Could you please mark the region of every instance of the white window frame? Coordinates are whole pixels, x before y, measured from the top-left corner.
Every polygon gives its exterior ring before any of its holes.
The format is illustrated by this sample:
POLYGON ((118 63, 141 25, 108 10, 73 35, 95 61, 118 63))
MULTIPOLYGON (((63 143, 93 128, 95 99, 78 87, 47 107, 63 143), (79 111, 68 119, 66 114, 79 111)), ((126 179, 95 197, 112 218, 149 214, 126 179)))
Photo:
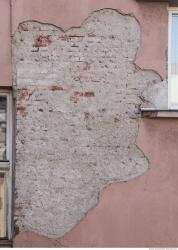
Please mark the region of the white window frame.
POLYGON ((169 7, 168 9, 169 17, 168 15, 169 20, 168 31, 168 109, 176 109, 177 111, 178 107, 178 101, 177 104, 174 104, 172 99, 171 98, 172 87, 171 84, 171 57, 172 45, 171 47, 172 41, 172 18, 173 14, 178 14, 178 7, 169 7))
POLYGON ((12 149, 13 137, 13 109, 12 111, 13 105, 12 92, 9 90, 4 90, 0 89, 0 96, 4 96, 7 98, 7 102, 6 127, 6 155, 7 161, 0 161, 0 173, 4 173, 6 176, 7 196, 6 203, 7 201, 6 208, 6 235, 4 238, 11 240, 12 238, 12 186, 13 166, 13 153, 12 149))

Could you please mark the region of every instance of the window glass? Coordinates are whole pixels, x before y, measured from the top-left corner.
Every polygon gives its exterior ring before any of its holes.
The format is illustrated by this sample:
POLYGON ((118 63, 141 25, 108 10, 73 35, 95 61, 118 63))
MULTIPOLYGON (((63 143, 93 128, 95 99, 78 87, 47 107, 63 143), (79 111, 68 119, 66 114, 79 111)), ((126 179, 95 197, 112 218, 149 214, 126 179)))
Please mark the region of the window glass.
POLYGON ((11 95, 10 91, 5 90, 1 90, 3 91, 0 91, 0 242, 2 238, 3 239, 11 239, 12 237, 12 232, 11 230, 12 226, 12 222, 10 218, 12 217, 11 204, 11 194, 12 177, 11 173, 12 174, 10 170, 12 165, 10 153, 10 144, 12 144, 11 130, 12 128, 12 120, 11 114, 12 110, 11 101, 11 95))
POLYGON ((0 96, 0 161, 2 161, 6 160, 6 130, 7 114, 7 97, 3 96, 0 96))
POLYGON ((178 14, 172 14, 171 35, 171 74, 170 78, 171 82, 170 94, 171 106, 177 108, 178 106, 178 14))
POLYGON ((0 238, 2 238, 6 236, 6 205, 4 204, 6 204, 5 200, 6 202, 6 186, 5 173, 0 173, 0 238))

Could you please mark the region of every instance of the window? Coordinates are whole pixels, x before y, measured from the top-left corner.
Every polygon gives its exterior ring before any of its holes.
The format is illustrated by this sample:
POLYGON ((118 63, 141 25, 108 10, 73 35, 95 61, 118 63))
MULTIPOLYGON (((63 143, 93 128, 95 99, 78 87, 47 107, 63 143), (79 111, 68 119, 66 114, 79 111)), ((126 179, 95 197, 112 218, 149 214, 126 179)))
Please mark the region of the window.
POLYGON ((5 91, 0 90, 0 239, 11 239, 12 207, 12 151, 12 101, 11 92, 9 91, 3 90, 5 91))
POLYGON ((7 159, 6 152, 6 133, 7 117, 7 97, 5 96, 0 96, 0 160, 2 161, 7 159))
POLYGON ((7 193, 6 178, 6 174, 2 172, 0 172, 0 237, 2 238, 6 236, 6 216, 7 218, 6 214, 7 210, 6 212, 6 199, 7 193))
POLYGON ((178 109, 178 7, 177 9, 173 9, 169 10, 169 44, 168 72, 168 108, 171 109, 178 109))
MULTIPOLYGON (((142 117, 153 118, 178 118, 178 65, 178 7, 172 7, 168 7, 169 17, 169 24, 168 51, 168 110, 166 106, 165 109, 159 108, 141 108, 141 113, 142 117)), ((170 5, 171 6, 178 6, 178 2, 177 0, 169 1, 170 5)))

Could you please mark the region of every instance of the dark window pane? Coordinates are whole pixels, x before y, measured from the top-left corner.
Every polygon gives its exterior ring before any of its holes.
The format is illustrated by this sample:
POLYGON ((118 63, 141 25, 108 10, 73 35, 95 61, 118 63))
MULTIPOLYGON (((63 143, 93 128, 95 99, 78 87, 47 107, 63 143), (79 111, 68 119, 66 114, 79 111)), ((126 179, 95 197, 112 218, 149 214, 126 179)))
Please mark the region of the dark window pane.
POLYGON ((6 236, 6 204, 5 206, 6 202, 6 186, 5 175, 4 173, 0 173, 0 236, 1 238, 6 236))
POLYGON ((6 119, 7 115, 7 98, 5 97, 0 96, 0 161, 5 160, 6 160, 6 125, 7 117, 6 119))

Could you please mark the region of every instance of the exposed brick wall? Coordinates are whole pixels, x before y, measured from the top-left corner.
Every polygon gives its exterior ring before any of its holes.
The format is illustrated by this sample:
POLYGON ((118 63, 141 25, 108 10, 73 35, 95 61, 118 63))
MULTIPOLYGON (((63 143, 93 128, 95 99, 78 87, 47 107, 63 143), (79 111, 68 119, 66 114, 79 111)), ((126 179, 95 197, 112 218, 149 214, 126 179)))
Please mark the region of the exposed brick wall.
POLYGON ((17 106, 17 151, 16 174, 16 188, 18 196, 16 200, 16 218, 20 230, 30 230, 52 238, 63 236, 67 232, 71 230, 85 215, 87 211, 96 205, 99 193, 105 186, 118 181, 126 181, 143 174, 148 170, 148 161, 135 144, 138 128, 138 111, 141 101, 139 97, 146 86, 150 83, 160 82, 160 78, 156 73, 139 69, 134 62, 140 39, 140 26, 134 17, 121 14, 113 10, 106 9, 93 13, 80 28, 73 28, 65 33, 58 28, 50 25, 33 22, 26 22, 20 25, 13 40, 14 82, 18 89, 17 106))

